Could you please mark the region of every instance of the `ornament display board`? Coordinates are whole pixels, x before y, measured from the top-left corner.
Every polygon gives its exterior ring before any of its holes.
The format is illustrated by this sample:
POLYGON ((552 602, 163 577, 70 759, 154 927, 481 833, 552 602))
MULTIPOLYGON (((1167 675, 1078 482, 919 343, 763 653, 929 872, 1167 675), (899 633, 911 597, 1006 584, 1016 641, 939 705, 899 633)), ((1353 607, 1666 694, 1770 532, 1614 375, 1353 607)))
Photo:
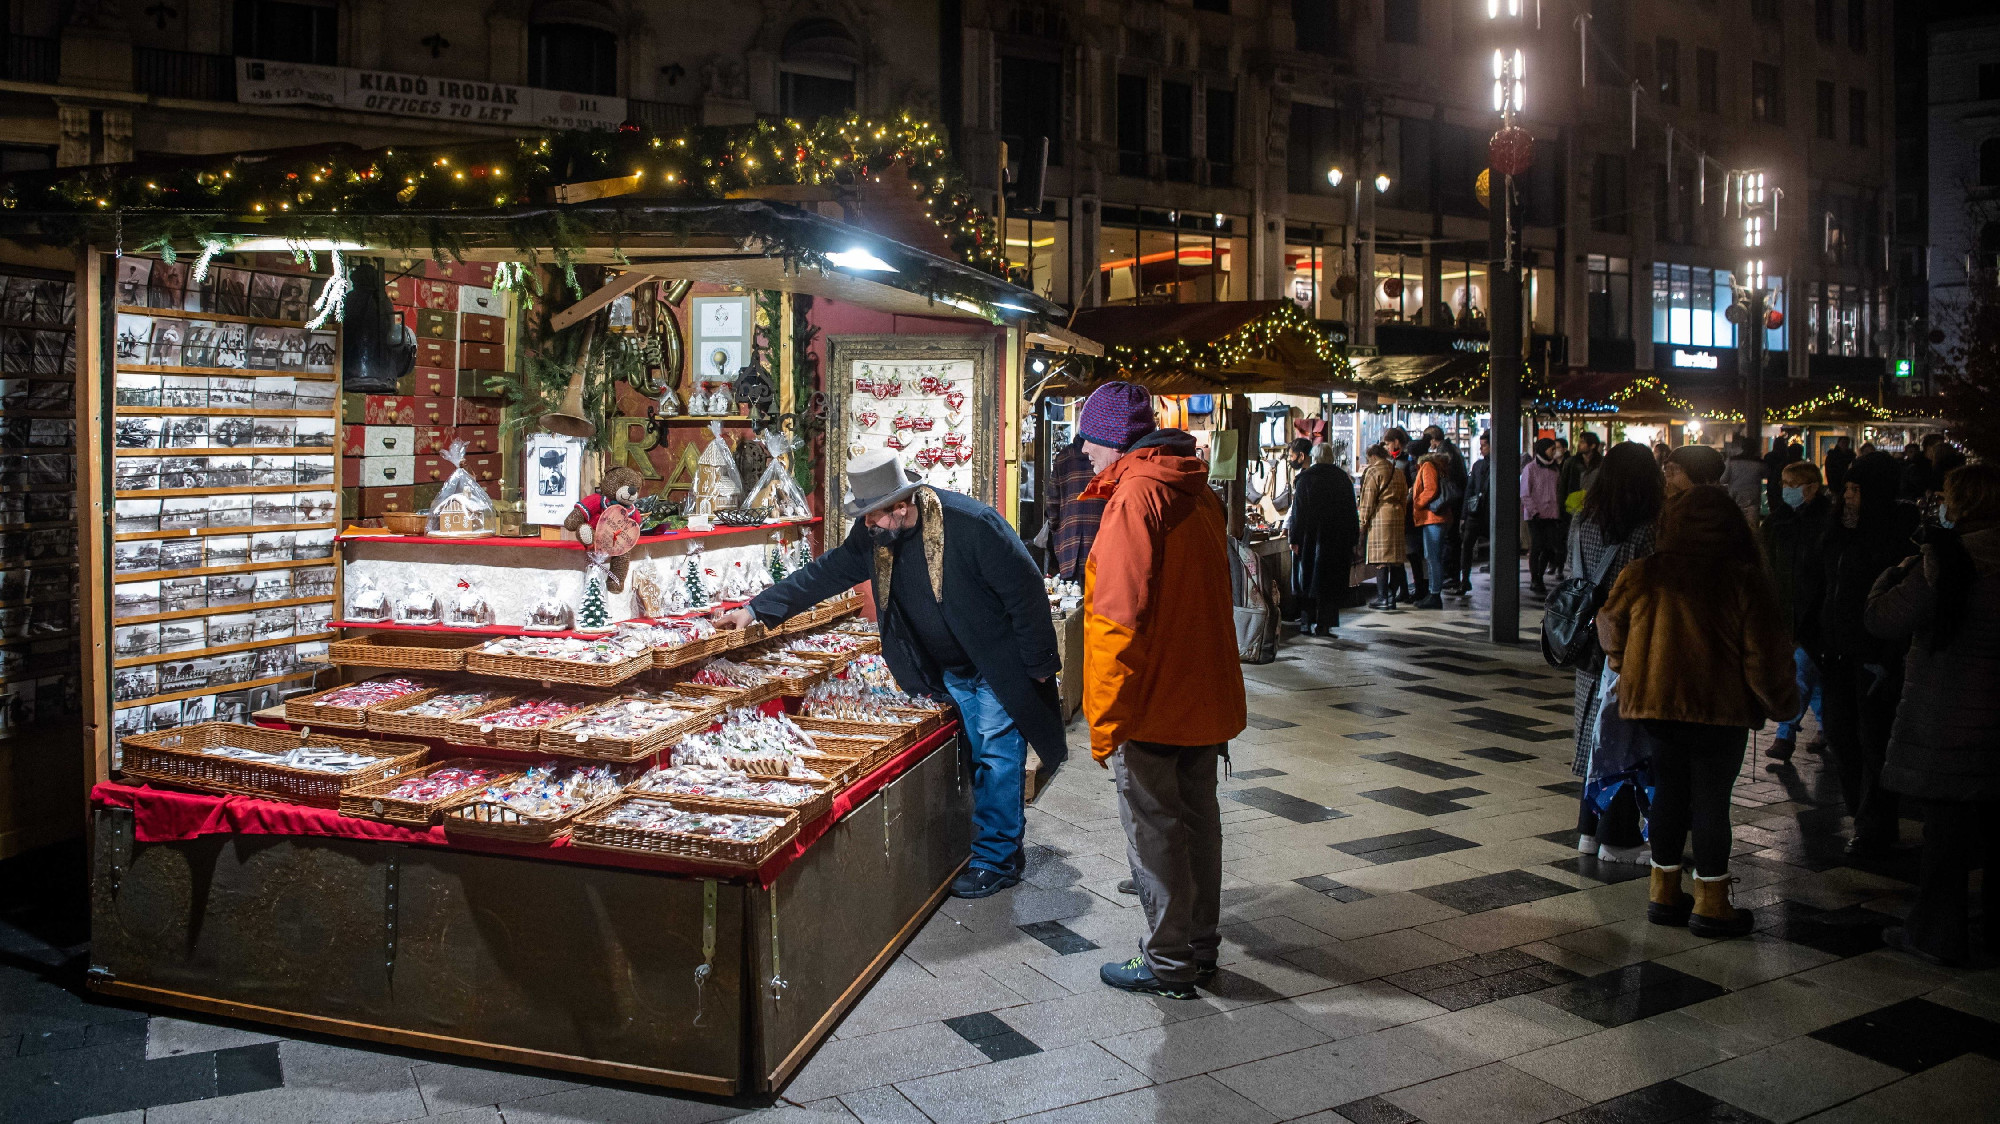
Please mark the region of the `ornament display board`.
POLYGON ((827 511, 829 544, 838 542, 846 534, 846 461, 870 451, 893 450, 930 485, 967 494, 990 504, 995 501, 995 371, 992 344, 971 337, 835 336, 829 338, 827 511))
POLYGON ((104 263, 114 287, 109 325, 111 463, 106 471, 115 510, 110 544, 111 696, 114 738, 210 719, 242 720, 300 687, 323 666, 340 592, 333 547, 339 508, 336 424, 340 351, 337 322, 318 330, 307 327, 312 300, 324 279, 278 255, 260 256, 250 266, 215 263, 199 281, 187 260, 172 263, 130 254, 104 263))
POLYGON ((0 737, 18 729, 74 716, 79 706, 77 529, 75 491, 76 294, 73 277, 0 265, 0 737))

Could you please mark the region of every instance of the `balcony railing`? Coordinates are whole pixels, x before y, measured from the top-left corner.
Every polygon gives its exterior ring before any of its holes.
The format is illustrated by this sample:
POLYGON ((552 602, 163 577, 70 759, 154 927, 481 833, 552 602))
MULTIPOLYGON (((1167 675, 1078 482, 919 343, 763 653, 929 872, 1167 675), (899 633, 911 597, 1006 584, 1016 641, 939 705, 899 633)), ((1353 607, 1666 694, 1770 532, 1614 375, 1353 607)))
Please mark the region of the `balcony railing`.
POLYGON ((237 101, 236 62, 234 56, 197 53, 137 46, 134 50, 134 70, 135 88, 140 92, 157 96, 196 100, 237 101))
POLYGON ((21 82, 52 84, 58 83, 60 68, 60 44, 57 38, 14 35, 0 36, 0 43, 4 43, 4 49, 0 49, 0 79, 21 82))
POLYGON ((654 132, 666 133, 686 131, 699 125, 699 113, 695 106, 641 99, 627 99, 627 119, 654 132))

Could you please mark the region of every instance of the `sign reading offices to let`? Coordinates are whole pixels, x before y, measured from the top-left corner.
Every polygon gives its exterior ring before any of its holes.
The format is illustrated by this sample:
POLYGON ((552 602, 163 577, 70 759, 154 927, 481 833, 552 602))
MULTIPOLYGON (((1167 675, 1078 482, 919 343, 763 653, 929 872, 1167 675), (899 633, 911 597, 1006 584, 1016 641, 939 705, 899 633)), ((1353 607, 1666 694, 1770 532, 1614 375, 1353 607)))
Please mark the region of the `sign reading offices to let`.
POLYGON ((550 128, 616 128, 626 118, 626 99, 438 76, 239 58, 237 89, 240 103, 270 105, 309 105, 327 109, 385 113, 399 117, 550 128))

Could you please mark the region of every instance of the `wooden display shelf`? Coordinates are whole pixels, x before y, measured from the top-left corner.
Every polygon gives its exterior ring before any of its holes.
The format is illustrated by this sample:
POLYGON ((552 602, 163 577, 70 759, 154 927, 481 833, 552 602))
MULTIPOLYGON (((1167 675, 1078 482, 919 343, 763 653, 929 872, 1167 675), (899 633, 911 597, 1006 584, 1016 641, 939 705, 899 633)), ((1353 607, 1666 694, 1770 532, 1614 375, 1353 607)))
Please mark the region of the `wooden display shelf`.
MULTIPOLYGON (((0 320, 0 328, 6 328, 30 330, 59 332, 65 334, 73 332, 74 324, 70 322, 49 323, 30 321, 0 320)), ((53 278, 42 278, 46 280, 53 278)))
POLYGON ((215 367, 199 367, 164 365, 119 364, 116 368, 116 373, 149 374, 180 374, 215 377, 285 377, 297 380, 329 382, 334 381, 337 376, 331 373, 253 368, 215 367))
POLYGON ((114 450, 115 457, 166 456, 291 455, 333 455, 337 450, 331 446, 254 446, 248 447, 142 448, 119 448, 114 450))
MULTIPOLYGON (((269 570, 333 564, 334 559, 326 558, 298 560, 277 560, 265 562, 254 562, 227 566, 201 567, 148 571, 115 571, 112 576, 113 583, 121 583, 184 577, 203 576, 212 574, 269 570)), ((119 617, 119 623, 123 623, 125 619, 119 617)))
MULTIPOLYGON (((322 489, 309 485, 288 484, 256 486, 250 485, 226 486, 202 488, 138 489, 115 491, 114 496, 118 499, 159 497, 163 498, 250 494, 274 494, 316 490, 328 492, 338 491, 330 484, 322 489)), ((246 533, 269 529, 281 530, 286 528, 265 528, 253 525, 242 529, 246 533)), ((317 524, 314 526, 329 526, 332 524, 317 524)), ((130 534, 147 534, 144 532, 133 532, 130 534)))
MULTIPOLYGON (((240 323, 251 325, 301 329, 306 328, 306 320, 294 321, 215 312, 190 311, 182 309, 124 305, 116 305, 116 312, 138 315, 155 316, 177 319, 240 323)), ((312 279, 325 279, 316 274, 291 274, 312 279)), ((322 331, 335 330, 322 327, 322 331)))
MULTIPOLYGON (((116 669, 179 660, 234 653, 285 644, 336 639, 336 633, 330 631, 225 645, 118 659, 111 664, 116 669)), ((255 603, 250 603, 243 606, 221 606, 222 611, 248 611, 255 603)), ((201 615, 213 615, 216 609, 201 610, 201 615)))
POLYGON ((47 521, 0 525, 0 532, 16 532, 49 529, 72 528, 76 526, 75 520, 59 520, 57 521, 47 521))
MULTIPOLYGON (((325 410, 304 410, 293 408, 261 407, 222 408, 214 407, 160 407, 116 406, 116 414, 123 416, 193 416, 317 418, 333 416, 336 411, 331 403, 325 410)), ((72 417, 71 412, 53 413, 46 416, 72 417)))
MULTIPOLYGON (((117 619, 115 625, 121 626, 213 615, 218 612, 241 611, 250 611, 328 603, 332 603, 335 599, 332 595, 317 597, 295 598, 261 602, 253 601, 237 605, 208 607, 142 615, 117 619)), ((237 567, 227 567, 222 569, 234 571, 237 567)))
MULTIPOLYGON (((236 527, 208 528, 194 528, 170 531, 120 533, 113 536, 114 541, 129 541, 273 532, 330 529, 336 528, 336 522, 320 522, 277 525, 247 525, 236 527)), ((217 494, 230 494, 247 489, 216 489, 217 494)), ((300 486, 279 487, 278 491, 298 491, 300 486)), ((331 556, 310 561, 333 561, 331 556)), ((152 492, 143 494, 163 495, 168 493, 152 492)), ((208 490, 194 490, 198 495, 208 490)))
POLYGON ((42 598, 29 598, 13 600, 0 601, 0 608, 17 608, 77 601, 80 597, 76 592, 62 596, 42 598))
MULTIPOLYGON (((336 536, 340 543, 380 543, 398 545, 473 547, 513 547, 559 549, 581 551, 589 549, 574 539, 509 538, 495 535, 471 539, 448 537, 353 533, 349 531, 336 536)), ((821 517, 808 517, 803 519, 741 527, 720 527, 707 531, 681 531, 640 536, 638 546, 685 539, 694 539, 807 526, 819 523, 821 517)))
POLYGON ((113 700, 110 705, 115 711, 135 707, 242 690, 248 690, 312 677, 324 669, 314 668, 309 670, 215 687, 205 687, 146 697, 138 700, 113 700))
MULTIPOLYGON (((464 627, 437 625, 422 625, 392 622, 351 621, 342 619, 331 622, 332 628, 355 631, 373 630, 422 633, 455 636, 476 636, 499 637, 525 636, 557 638, 598 639, 608 636, 609 632, 589 633, 574 631, 553 632, 529 630, 520 626, 500 626, 464 627)), ((746 605, 747 601, 718 602, 698 613, 683 614, 687 617, 732 609, 746 605)), ((632 623, 639 624, 658 623, 649 618, 631 618, 617 624, 632 623)))
MULTIPOLYGON (((0 415, 9 418, 42 419, 74 419, 75 415, 74 409, 28 409, 0 408, 0 415)), ((74 383, 74 377, 58 377, 42 380, 74 383)))

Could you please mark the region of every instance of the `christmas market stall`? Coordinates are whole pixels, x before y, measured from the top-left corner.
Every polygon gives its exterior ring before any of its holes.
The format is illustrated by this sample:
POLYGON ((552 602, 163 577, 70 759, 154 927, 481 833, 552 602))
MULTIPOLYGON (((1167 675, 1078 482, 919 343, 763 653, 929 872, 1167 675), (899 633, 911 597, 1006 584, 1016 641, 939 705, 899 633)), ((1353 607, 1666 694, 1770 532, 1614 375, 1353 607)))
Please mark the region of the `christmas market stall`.
POLYGON ((82 634, 76 690, 93 853, 91 987, 123 998, 362 1039, 727 1095, 782 1087, 936 907, 969 851, 968 767, 948 708, 897 689, 860 588, 774 627, 719 633, 708 620, 806 564, 837 534, 843 461, 866 447, 898 448, 927 480, 994 502, 1019 482, 1021 356, 1062 311, 996 277, 991 224, 968 203, 935 132, 906 117, 662 136, 628 129, 445 149, 316 149, 43 174, 0 184, 0 233, 41 256, 16 323, 76 327, 21 394, 27 442, 66 462, 22 471, 77 508, 21 510, 17 521, 63 532, 76 625, 51 580, 46 638, 82 634))

